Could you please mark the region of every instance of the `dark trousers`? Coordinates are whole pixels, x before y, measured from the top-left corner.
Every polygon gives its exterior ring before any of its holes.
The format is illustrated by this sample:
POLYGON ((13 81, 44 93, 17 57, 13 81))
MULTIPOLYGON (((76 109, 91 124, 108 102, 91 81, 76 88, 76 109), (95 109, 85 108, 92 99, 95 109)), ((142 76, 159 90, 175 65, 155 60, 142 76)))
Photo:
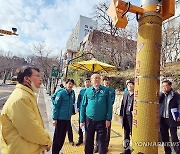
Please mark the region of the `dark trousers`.
POLYGON ((166 154, 171 154, 171 148, 169 144, 170 139, 169 138, 169 130, 170 128, 170 132, 172 141, 173 144, 171 145, 175 145, 173 147, 176 153, 179 154, 180 154, 180 148, 179 143, 180 145, 179 140, 177 134, 177 127, 170 127, 169 118, 163 118, 162 116, 160 123, 160 129, 162 140, 163 141, 165 145, 164 144, 164 149, 166 154))
POLYGON ((69 119, 67 128, 68 138, 69 142, 73 142, 73 135, 71 123, 71 119, 70 121, 69 119))
POLYGON ((126 143, 124 145, 125 150, 129 149, 130 143, 130 135, 132 135, 132 116, 130 115, 125 115, 123 119, 124 134, 124 140, 126 143))
POLYGON ((106 142, 106 146, 108 149, 110 140, 111 128, 111 122, 110 125, 107 129, 106 142))
POLYGON ((94 135, 96 131, 98 135, 98 142, 99 150, 99 154, 105 154, 107 153, 106 146, 106 142, 104 138, 106 135, 107 134, 106 123, 105 121, 94 121, 91 119, 87 117, 86 118, 86 123, 85 140, 85 154, 93 154, 94 148, 94 135))
MULTIPOLYGON (((83 142, 83 134, 82 130, 80 126, 80 117, 79 119, 79 131, 78 129, 79 138, 78 142, 83 142)), ((79 113, 79 118, 80 116, 80 111, 79 113)))
POLYGON ((59 154, 60 150, 61 150, 64 143, 67 129, 69 122, 69 120, 57 120, 57 125, 56 125, 53 139, 52 152, 52 154, 59 154))
MULTIPOLYGON (((111 122, 110 125, 107 129, 106 142, 106 146, 108 149, 110 140, 111 126, 111 122)), ((98 134, 96 134, 96 146, 98 149, 98 134)))

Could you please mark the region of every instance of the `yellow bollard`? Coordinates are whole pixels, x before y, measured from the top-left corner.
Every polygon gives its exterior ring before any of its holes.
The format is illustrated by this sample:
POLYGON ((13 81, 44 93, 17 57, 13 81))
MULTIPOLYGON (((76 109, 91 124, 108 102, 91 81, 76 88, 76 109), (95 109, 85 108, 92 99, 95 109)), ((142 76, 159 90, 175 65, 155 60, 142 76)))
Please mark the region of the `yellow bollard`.
POLYGON ((138 37, 137 46, 136 66, 135 73, 135 91, 134 95, 135 99, 133 113, 133 121, 132 142, 133 154, 143 153, 144 154, 158 154, 158 131, 159 133, 158 124, 158 100, 159 86, 160 66, 160 62, 161 40, 162 18, 161 16, 151 12, 147 14, 142 15, 139 21, 138 37))

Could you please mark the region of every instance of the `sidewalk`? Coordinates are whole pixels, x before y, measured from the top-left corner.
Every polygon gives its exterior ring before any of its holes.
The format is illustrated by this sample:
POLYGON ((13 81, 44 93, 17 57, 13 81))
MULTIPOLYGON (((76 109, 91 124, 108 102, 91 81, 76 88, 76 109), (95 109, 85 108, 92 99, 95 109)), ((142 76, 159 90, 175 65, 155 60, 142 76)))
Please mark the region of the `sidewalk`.
MULTIPOLYGON (((111 131, 111 136, 108 154, 118 154, 123 151, 123 130, 119 120, 119 116, 118 116, 114 114, 113 117, 111 131)), ((44 106, 39 104, 40 110, 44 120, 46 129, 48 130, 50 134, 52 139, 53 139, 54 128, 52 124, 52 120, 51 116, 52 112, 52 105, 50 97, 47 93, 46 95, 46 91, 45 89, 41 89, 43 93, 45 102, 44 106)), ((63 154, 72 154, 70 153, 77 154, 84 154, 84 145, 78 146, 71 146, 66 136, 65 142, 62 150, 63 152, 63 154)), ((78 114, 72 116, 73 137, 75 144, 78 140, 78 114)), ((163 148, 159 146, 158 150, 158 154, 164 154, 163 148)), ((80 88, 74 88, 76 95, 77 98, 80 88)), ((50 152, 48 152, 48 154, 52 153, 50 152)))
MULTIPOLYGON (((108 154, 118 154, 121 152, 119 151, 123 151, 122 141, 123 141, 122 133, 123 131, 119 122, 113 120, 112 123, 111 140, 108 154)), ((43 93, 45 102, 46 110, 47 108, 47 113, 45 116, 44 112, 45 113, 44 109, 41 109, 42 107, 45 108, 40 104, 39 103, 40 111, 43 112, 42 117, 43 115, 43 120, 44 120, 46 124, 47 120, 48 118, 48 120, 49 125, 45 124, 46 128, 49 132, 52 138, 53 138, 54 128, 52 125, 52 120, 51 116, 52 110, 52 105, 50 97, 47 93, 46 95, 46 91, 47 90, 43 89, 43 93)), ((63 154, 68 154, 72 153, 77 154, 84 154, 84 145, 76 146, 72 146, 70 145, 68 140, 67 137, 66 137, 64 145, 62 150, 63 152, 63 154)), ((73 137, 75 144, 78 140, 78 118, 79 120, 78 114, 72 116, 73 137)), ((80 88, 74 88, 76 95, 77 98, 80 88)), ((49 154, 51 153, 50 151, 49 154)))

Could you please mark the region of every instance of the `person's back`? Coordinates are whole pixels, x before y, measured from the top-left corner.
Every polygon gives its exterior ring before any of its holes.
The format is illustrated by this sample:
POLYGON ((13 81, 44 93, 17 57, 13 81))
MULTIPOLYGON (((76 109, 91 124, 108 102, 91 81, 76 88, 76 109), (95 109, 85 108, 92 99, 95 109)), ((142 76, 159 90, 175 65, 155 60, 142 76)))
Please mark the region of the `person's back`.
POLYGON ((43 151, 49 147, 51 143, 49 134, 44 130, 44 127, 42 119, 37 106, 37 100, 35 95, 33 91, 28 87, 21 84, 17 84, 15 89, 10 96, 4 106, 2 110, 0 118, 1 122, 1 150, 2 154, 38 154, 42 151, 43 151))

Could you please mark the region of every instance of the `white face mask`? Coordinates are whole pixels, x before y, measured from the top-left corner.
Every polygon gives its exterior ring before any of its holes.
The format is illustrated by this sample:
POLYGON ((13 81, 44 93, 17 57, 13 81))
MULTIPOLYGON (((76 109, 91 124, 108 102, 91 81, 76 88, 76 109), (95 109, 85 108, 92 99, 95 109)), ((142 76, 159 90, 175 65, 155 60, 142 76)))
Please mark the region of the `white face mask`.
POLYGON ((39 93, 39 88, 36 87, 34 83, 34 82, 31 81, 31 86, 32 90, 36 93, 39 93))

